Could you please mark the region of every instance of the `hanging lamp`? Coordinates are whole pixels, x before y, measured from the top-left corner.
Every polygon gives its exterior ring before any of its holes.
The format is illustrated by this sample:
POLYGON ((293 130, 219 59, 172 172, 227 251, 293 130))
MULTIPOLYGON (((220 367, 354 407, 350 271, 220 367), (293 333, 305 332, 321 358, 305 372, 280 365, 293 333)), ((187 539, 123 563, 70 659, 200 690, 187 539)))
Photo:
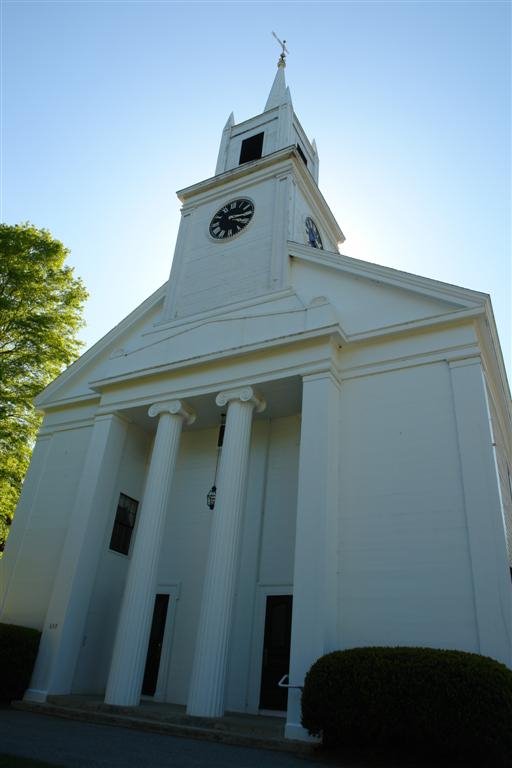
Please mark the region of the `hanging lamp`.
POLYGON ((213 511, 215 505, 217 489, 216 485, 219 462, 223 443, 225 427, 226 414, 221 414, 221 420, 219 430, 217 445, 217 454, 214 478, 213 484, 206 496, 208 508, 213 511))

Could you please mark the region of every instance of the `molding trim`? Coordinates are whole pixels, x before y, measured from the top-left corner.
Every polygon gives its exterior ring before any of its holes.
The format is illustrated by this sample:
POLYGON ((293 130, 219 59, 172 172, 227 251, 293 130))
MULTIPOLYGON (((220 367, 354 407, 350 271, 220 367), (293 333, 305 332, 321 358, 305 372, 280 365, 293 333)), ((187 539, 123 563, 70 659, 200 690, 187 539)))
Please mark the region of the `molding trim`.
POLYGON ((144 369, 107 378, 91 381, 90 385, 100 392, 103 387, 114 385, 118 383, 136 380, 143 380, 149 377, 166 373, 195 365, 200 365, 214 361, 219 363, 227 358, 242 356, 246 356, 251 353, 295 343, 303 342, 337 334, 341 338, 343 338, 343 332, 338 323, 330 323, 329 325, 318 327, 312 330, 293 334, 242 346, 231 348, 217 352, 189 358, 144 369))
POLYGON ((289 256, 325 266, 331 266, 341 271, 377 282, 419 293, 427 297, 458 304, 463 308, 472 308, 485 306, 489 300, 488 294, 476 291, 387 267, 340 254, 323 250, 313 249, 308 246, 292 241, 288 241, 289 256))
POLYGON ((467 346, 437 350, 433 352, 426 352, 393 358, 375 362, 371 362, 345 369, 341 368, 340 375, 342 381, 351 379, 380 374, 402 369, 439 363, 447 363, 472 359, 478 356, 480 352, 476 344, 468 344, 467 346))
POLYGON ((476 365, 481 365, 482 363, 480 354, 476 354, 472 356, 460 357, 455 357, 447 361, 450 368, 455 368, 466 367, 476 365))
POLYGON ((38 439, 50 437, 55 433, 60 432, 86 428, 92 427, 95 421, 95 417, 90 417, 92 418, 73 421, 69 421, 49 426, 42 425, 38 433, 38 439))
MULTIPOLYGON (((37 408, 42 410, 50 396, 60 388, 69 379, 81 370, 100 353, 104 351, 120 336, 147 313, 153 309, 159 302, 164 300, 168 282, 165 282, 152 294, 110 331, 84 353, 52 382, 35 398, 34 403, 37 408)), ((73 398, 73 402, 83 399, 90 399, 88 395, 73 398)), ((96 398, 95 394, 91 393, 90 397, 96 398)))
POLYGON ((336 386, 340 389, 342 385, 342 380, 338 371, 331 365, 330 365, 321 370, 315 371, 302 376, 303 383, 320 380, 326 378, 330 379, 336 386))
POLYGON ((485 307, 475 307, 477 308, 455 309, 442 314, 399 324, 386 326, 376 329, 353 334, 347 334, 347 339, 349 343, 364 342, 368 340, 379 339, 420 331, 424 329, 436 329, 440 326, 446 326, 464 322, 466 320, 470 320, 477 319, 485 314, 485 307))
MULTIPOLYGON (((307 374, 325 370, 332 362, 332 354, 305 362, 300 362, 290 365, 285 365, 258 373, 258 380, 260 384, 271 382, 286 378, 301 377, 307 374)), ((175 392, 177 397, 189 399, 194 397, 207 395, 215 396, 215 392, 224 391, 224 388, 250 386, 254 378, 249 379, 243 377, 231 378, 223 380, 219 378, 214 382, 210 382, 191 387, 189 386, 175 392)), ((140 407, 148 407, 155 400, 155 396, 146 395, 132 397, 103 406, 110 413, 113 407, 123 410, 140 407)))

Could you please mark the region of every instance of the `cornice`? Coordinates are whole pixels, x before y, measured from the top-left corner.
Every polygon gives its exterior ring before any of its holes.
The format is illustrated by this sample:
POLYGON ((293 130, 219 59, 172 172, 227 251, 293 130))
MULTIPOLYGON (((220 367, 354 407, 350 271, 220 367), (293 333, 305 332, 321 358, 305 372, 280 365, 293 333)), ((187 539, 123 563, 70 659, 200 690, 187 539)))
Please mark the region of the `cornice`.
POLYGON ((447 327, 453 325, 457 325, 484 315, 486 310, 482 307, 478 307, 472 309, 450 310, 435 316, 430 316, 425 318, 382 327, 352 334, 345 332, 348 343, 355 343, 387 338, 402 335, 405 333, 416 332, 432 328, 447 327))
MULTIPOLYGON (((164 299, 167 286, 167 282, 161 286, 101 339, 80 356, 77 360, 68 367, 35 398, 34 404, 37 409, 44 410, 45 403, 67 380, 76 375, 83 369, 96 357, 108 349, 113 342, 162 300, 164 299)), ((90 395, 75 396, 70 400, 74 402, 85 401, 98 398, 94 393, 90 395)), ((66 402, 65 398, 62 402, 66 402)))
POLYGON ((46 414, 50 410, 89 405, 100 402, 100 396, 95 392, 90 392, 92 393, 81 395, 74 395, 54 400, 50 402, 36 405, 36 409, 46 414))
POLYGON ((476 332, 482 352, 482 363, 489 395, 493 402, 495 407, 500 427, 511 452, 512 450, 512 405, 508 380, 492 311, 490 306, 489 312, 476 323, 476 332))
POLYGON ((195 356, 177 361, 154 366, 135 371, 92 381, 90 385, 95 391, 100 392, 105 388, 121 383, 134 381, 169 373, 194 366, 198 366, 259 352, 284 346, 293 345, 306 341, 314 340, 335 335, 342 341, 343 337, 339 324, 335 323, 323 327, 279 337, 273 339, 256 342, 252 344, 231 348, 217 352, 195 356))
POLYGON ((51 437, 54 433, 67 431, 86 428, 90 428, 94 425, 95 419, 94 416, 88 418, 71 420, 52 425, 47 425, 43 424, 40 429, 38 435, 38 439, 51 437))
MULTIPOLYGON (((261 370, 257 375, 258 386, 262 386, 267 383, 283 379, 313 375, 323 376, 328 372, 339 379, 336 363, 333 359, 333 349, 324 347, 323 353, 313 360, 290 363, 267 370, 261 370)), ((255 377, 253 372, 248 376, 230 377, 226 378, 225 371, 221 370, 218 377, 205 383, 199 383, 192 386, 180 387, 173 391, 173 395, 178 399, 184 399, 189 401, 196 397, 207 395, 215 396, 220 392, 254 386, 255 377)), ((155 400, 154 394, 149 393, 126 397, 126 392, 122 392, 123 398, 117 401, 109 400, 108 404, 99 407, 98 414, 111 412, 115 407, 123 410, 150 406, 155 400)))
POLYGON ((313 248, 293 241, 288 241, 289 256, 324 266, 333 267, 338 270, 357 277, 362 277, 372 281, 415 292, 427 297, 459 304, 464 308, 479 307, 484 307, 489 298, 487 294, 413 274, 346 256, 342 254, 313 248))
POLYGON ((442 363, 453 364, 470 359, 480 358, 480 350, 476 342, 444 348, 429 352, 422 352, 396 356, 374 362, 367 362, 355 365, 346 365, 342 355, 340 359, 340 377, 342 381, 376 375, 402 369, 442 363))
POLYGON ((230 182, 237 181, 249 175, 253 175, 257 171, 263 171, 293 157, 298 155, 294 146, 290 146, 279 150, 255 160, 248 162, 196 183, 188 187, 178 190, 176 193, 180 201, 186 205, 190 199, 217 188, 230 182))

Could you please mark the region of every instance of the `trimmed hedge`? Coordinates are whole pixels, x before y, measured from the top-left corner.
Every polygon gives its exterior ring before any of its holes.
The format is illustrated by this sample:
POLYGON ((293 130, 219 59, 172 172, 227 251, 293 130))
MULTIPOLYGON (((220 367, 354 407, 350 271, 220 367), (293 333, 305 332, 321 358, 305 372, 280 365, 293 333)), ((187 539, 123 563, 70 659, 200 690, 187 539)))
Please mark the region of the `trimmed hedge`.
POLYGON ((20 626, 0 623, 0 702, 7 703, 13 700, 21 699, 29 683, 37 654, 41 633, 37 630, 20 626))
POLYGON ((311 735, 322 736, 324 746, 341 750, 390 757, 423 756, 472 762, 486 767, 512 765, 512 670, 490 658, 466 652, 408 647, 369 647, 334 652, 321 657, 311 668, 306 677, 302 699, 302 723, 311 735))

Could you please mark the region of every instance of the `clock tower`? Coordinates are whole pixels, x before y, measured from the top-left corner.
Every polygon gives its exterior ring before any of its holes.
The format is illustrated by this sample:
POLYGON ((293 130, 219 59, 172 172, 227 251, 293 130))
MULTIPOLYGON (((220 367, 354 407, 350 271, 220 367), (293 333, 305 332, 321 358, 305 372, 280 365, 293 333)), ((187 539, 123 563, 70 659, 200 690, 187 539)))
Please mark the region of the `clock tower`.
POLYGON ((288 289, 290 285, 289 262, 287 243, 291 241, 336 253, 344 236, 318 188, 319 161, 315 141, 310 142, 294 112, 290 92, 285 80, 285 61, 282 55, 263 113, 237 124, 231 112, 222 133, 215 176, 177 192, 182 204, 182 216, 162 319, 163 323, 186 321, 190 316, 218 311, 232 304, 288 289))

